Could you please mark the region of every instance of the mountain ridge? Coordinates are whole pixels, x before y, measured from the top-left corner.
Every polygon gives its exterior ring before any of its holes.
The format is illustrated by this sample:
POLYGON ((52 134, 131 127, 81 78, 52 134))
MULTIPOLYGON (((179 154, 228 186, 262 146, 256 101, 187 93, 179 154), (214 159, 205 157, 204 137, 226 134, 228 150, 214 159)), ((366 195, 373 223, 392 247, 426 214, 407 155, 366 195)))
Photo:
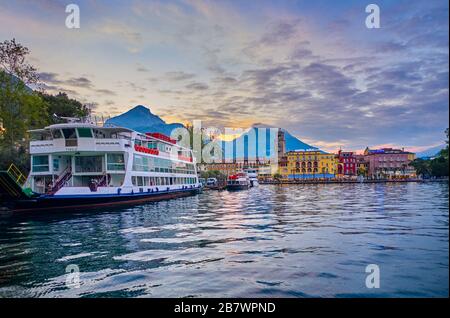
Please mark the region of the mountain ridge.
POLYGON ((173 129, 184 127, 184 125, 180 123, 167 123, 157 115, 153 114, 149 108, 143 105, 138 105, 133 108, 122 114, 109 119, 106 122, 106 124, 112 124, 124 127, 135 130, 142 133, 151 132, 157 132, 165 134, 169 136, 173 129))
MULTIPOLYGON (((157 115, 153 114, 148 106, 138 105, 124 113, 106 120, 106 124, 112 124, 135 130, 142 133, 149 132, 157 132, 170 135, 173 129, 185 126, 180 123, 167 123, 157 115)), ((301 149, 318 149, 318 148, 305 143, 296 137, 292 135, 286 130, 282 128, 282 130, 285 134, 286 148, 287 151, 291 151, 301 149)), ((252 127, 243 134, 235 139, 237 143, 245 140, 242 140, 251 133, 251 131, 257 128, 278 128, 268 125, 259 123, 252 125, 252 127)), ((254 149, 250 148, 249 151, 255 151, 254 149)), ((231 143, 235 141, 227 141, 231 143)))

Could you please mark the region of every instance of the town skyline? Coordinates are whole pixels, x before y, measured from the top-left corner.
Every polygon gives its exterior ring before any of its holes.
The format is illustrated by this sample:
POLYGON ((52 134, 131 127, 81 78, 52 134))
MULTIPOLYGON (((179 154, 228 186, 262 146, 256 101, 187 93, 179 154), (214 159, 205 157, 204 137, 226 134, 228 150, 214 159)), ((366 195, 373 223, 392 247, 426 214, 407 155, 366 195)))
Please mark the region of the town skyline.
POLYGON ((445 143, 444 131, 448 123, 448 5, 446 1, 414 2, 377 1, 381 11, 381 29, 367 29, 364 23, 367 14, 364 9, 368 3, 356 1, 334 4, 332 10, 323 2, 281 1, 275 5, 268 1, 253 2, 225 1, 130 1, 125 4, 118 1, 39 1, 31 3, 24 1, 0 1, 0 35, 4 40, 14 38, 31 50, 31 63, 38 68, 46 89, 50 93, 65 92, 71 97, 93 105, 95 113, 117 115, 139 104, 146 105, 156 114, 168 122, 189 122, 200 118, 207 126, 248 128, 258 123, 284 128, 304 142, 330 152, 340 149, 362 151, 366 146, 402 148, 416 152, 445 143), (76 2, 80 7, 81 28, 76 30, 65 28, 65 5, 76 2))

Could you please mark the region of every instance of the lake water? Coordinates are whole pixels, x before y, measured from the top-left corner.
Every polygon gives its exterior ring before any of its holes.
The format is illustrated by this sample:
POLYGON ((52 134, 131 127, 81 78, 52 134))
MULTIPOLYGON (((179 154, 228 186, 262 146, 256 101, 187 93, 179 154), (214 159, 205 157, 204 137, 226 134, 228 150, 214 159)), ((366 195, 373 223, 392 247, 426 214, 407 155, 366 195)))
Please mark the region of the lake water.
POLYGON ((404 183, 400 184, 339 184, 317 185, 265 185, 242 192, 208 191, 196 196, 111 211, 51 214, 44 216, 20 216, 4 215, 0 217, 0 296, 21 297, 300 297, 447 297, 449 291, 448 252, 449 224, 448 183, 404 183), (375 263, 380 269, 380 288, 367 289, 365 267, 375 263), (68 275, 65 271, 75 266, 79 269, 79 285, 75 274, 68 275))

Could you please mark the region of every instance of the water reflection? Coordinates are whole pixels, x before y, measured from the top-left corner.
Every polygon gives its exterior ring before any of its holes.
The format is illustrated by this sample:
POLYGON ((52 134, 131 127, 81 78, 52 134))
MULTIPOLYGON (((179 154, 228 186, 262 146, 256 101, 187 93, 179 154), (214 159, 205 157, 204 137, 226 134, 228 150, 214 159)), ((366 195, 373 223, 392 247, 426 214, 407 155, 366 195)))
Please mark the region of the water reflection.
POLYGON ((97 297, 101 296, 128 297, 148 296, 153 297, 244 297, 305 297, 326 296, 337 297, 360 296, 398 297, 411 296, 448 296, 448 184, 410 184, 369 184, 266 186, 240 192, 206 192, 198 196, 154 203, 127 209, 79 213, 63 213, 41 216, 1 216, 0 221, 0 296, 67 297, 97 297), (382 279, 382 288, 375 290, 365 288, 365 266, 372 263, 380 265, 382 279), (81 288, 67 289, 65 267, 70 264, 78 265, 81 271, 81 288))

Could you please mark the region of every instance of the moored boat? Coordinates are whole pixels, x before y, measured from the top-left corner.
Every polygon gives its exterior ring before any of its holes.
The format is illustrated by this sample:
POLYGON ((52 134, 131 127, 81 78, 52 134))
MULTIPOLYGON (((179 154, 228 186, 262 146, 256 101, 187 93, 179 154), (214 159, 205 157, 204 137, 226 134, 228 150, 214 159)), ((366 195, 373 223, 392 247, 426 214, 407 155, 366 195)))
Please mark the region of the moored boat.
POLYGON ((248 168, 243 170, 245 171, 245 172, 249 178, 250 184, 251 187, 255 187, 259 185, 258 178, 258 173, 257 169, 253 168, 248 168))
POLYGON ((230 175, 227 180, 227 184, 226 186, 227 190, 244 190, 249 188, 250 186, 250 180, 247 174, 245 173, 239 173, 234 175, 230 175))
POLYGON ((199 192, 202 186, 198 179, 194 157, 191 149, 185 148, 169 137, 158 133, 140 133, 126 128, 110 126, 99 126, 92 123, 73 120, 68 123, 51 125, 42 129, 30 131, 31 171, 27 179, 12 165, 8 171, 0 172, 0 193, 3 204, 14 211, 60 210, 66 208, 75 209, 138 204, 147 202, 193 195, 199 192))

